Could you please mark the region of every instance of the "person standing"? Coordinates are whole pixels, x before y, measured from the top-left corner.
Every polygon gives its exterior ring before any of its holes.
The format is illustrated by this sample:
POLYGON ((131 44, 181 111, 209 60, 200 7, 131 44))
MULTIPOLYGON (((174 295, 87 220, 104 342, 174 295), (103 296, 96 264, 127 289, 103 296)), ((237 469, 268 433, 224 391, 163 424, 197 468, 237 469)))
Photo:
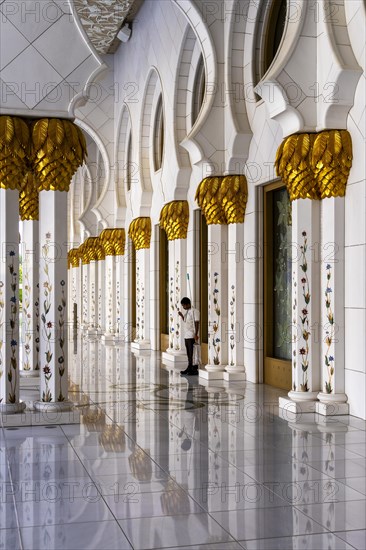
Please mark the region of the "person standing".
POLYGON ((192 308, 191 301, 188 297, 183 297, 180 303, 185 311, 184 315, 179 309, 178 313, 184 322, 183 331, 188 360, 188 367, 183 371, 181 371, 181 375, 198 375, 198 365, 193 365, 193 351, 195 342, 198 342, 199 338, 199 334, 200 314, 198 310, 194 308, 192 308))

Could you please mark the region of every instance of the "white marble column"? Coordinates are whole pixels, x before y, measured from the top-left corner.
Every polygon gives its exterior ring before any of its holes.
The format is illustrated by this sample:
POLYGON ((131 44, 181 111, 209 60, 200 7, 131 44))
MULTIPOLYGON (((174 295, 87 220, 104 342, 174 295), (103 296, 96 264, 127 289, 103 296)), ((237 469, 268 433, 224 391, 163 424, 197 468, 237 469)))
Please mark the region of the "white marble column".
POLYGON ((345 390, 345 276, 344 269, 345 219, 345 197, 323 199, 321 205, 321 217, 322 221, 321 232, 321 323, 322 329, 321 356, 321 391, 318 395, 317 412, 321 414, 349 414, 349 407, 345 390))
POLYGON ((87 330, 88 324, 88 316, 89 294, 88 290, 89 270, 89 261, 84 256, 82 260, 81 275, 81 309, 80 313, 81 317, 81 330, 87 330))
POLYGON ((222 262, 222 247, 227 245, 228 226, 224 225, 208 225, 208 232, 208 317, 208 363, 204 369, 200 369, 199 376, 207 380, 216 379, 223 379, 225 368, 228 363, 228 344, 227 340, 228 324, 228 301, 227 296, 228 274, 228 261, 222 262))
POLYGON ((292 202, 292 300, 293 304, 292 347, 292 389, 288 395, 290 399, 280 398, 279 407, 296 413, 307 412, 314 412, 320 385, 320 267, 319 247, 320 239, 320 201, 305 199, 300 199, 292 202))
POLYGON ((105 320, 106 318, 105 327, 105 332, 101 339, 105 342, 112 342, 114 338, 116 329, 116 263, 114 255, 106 255, 105 262, 105 320))
POLYGON ((89 302, 88 313, 88 334, 96 334, 97 330, 98 316, 98 300, 97 296, 98 286, 98 261, 91 258, 89 266, 88 295, 89 302))
POLYGON ((72 403, 68 399, 68 341, 67 318, 67 235, 67 193, 58 191, 42 191, 39 196, 40 206, 40 220, 39 224, 40 246, 40 264, 39 268, 40 288, 40 371, 41 377, 40 400, 34 403, 35 408, 39 410, 52 411, 53 409, 60 412, 72 408, 72 403))
POLYGON ((70 279, 69 277, 70 284, 70 288, 71 292, 69 293, 70 297, 70 304, 72 308, 69 314, 70 323, 74 324, 74 304, 76 304, 77 327, 78 326, 82 317, 82 307, 83 303, 81 289, 81 284, 82 268, 79 262, 79 266, 74 266, 72 264, 69 270, 70 279))
POLYGON ((178 309, 182 311, 181 301, 182 297, 187 296, 191 299, 193 307, 195 306, 187 284, 187 239, 176 239, 168 241, 169 251, 169 347, 163 355, 164 361, 168 361, 174 364, 185 365, 187 361, 184 339, 184 324, 178 313, 178 309))
POLYGON ((26 404, 19 401, 19 194, 17 190, 8 190, 0 189, 0 243, 1 247, 0 262, 0 413, 6 414, 17 413, 24 410, 26 404))
POLYGON ((97 308, 98 313, 97 316, 97 328, 101 333, 105 332, 106 323, 105 308, 105 303, 106 299, 105 296, 106 292, 105 281, 105 259, 99 259, 97 263, 98 277, 97 308))
POLYGON ((124 267, 125 269, 124 255, 115 255, 116 275, 116 285, 115 289, 116 297, 116 322, 115 341, 119 343, 124 342, 124 327, 126 322, 124 316, 123 298, 124 278, 124 267))
POLYGON ((21 377, 39 377, 39 280, 39 222, 36 220, 26 220, 22 222, 23 227, 22 236, 22 265, 23 271, 22 294, 22 322, 21 326, 22 344, 22 361, 20 373, 21 377))
POLYGON ((150 277, 150 248, 144 248, 136 251, 136 337, 131 346, 136 349, 150 349, 150 303, 149 299, 150 277))
POLYGON ((131 296, 132 274, 132 261, 133 245, 131 240, 127 238, 125 254, 123 257, 122 299, 122 314, 123 320, 121 328, 121 334, 122 340, 126 343, 131 342, 133 333, 132 320, 132 309, 136 305, 132 303, 131 296))
POLYGON ((244 321, 244 298, 243 269, 242 252, 244 248, 244 224, 228 224, 228 237, 227 252, 223 243, 222 248, 222 264, 227 263, 228 267, 228 328, 227 332, 228 348, 228 365, 225 370, 224 376, 224 380, 229 381, 245 380, 246 378, 244 363, 244 343, 241 337, 243 333, 244 321))

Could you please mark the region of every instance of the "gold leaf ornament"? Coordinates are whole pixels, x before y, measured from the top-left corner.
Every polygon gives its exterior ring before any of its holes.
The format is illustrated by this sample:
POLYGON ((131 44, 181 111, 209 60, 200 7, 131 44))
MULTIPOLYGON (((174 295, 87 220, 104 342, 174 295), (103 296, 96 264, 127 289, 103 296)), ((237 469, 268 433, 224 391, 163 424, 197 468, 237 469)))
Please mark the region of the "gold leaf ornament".
POLYGON ((247 201, 248 194, 246 177, 243 175, 230 175, 224 176, 207 177, 203 180, 198 187, 196 192, 195 199, 202 210, 208 225, 215 224, 220 224, 243 223, 247 201))
POLYGON ((286 185, 291 201, 302 198, 319 199, 330 197, 344 196, 350 169, 352 165, 352 143, 350 133, 345 130, 327 130, 314 134, 294 134, 284 139, 277 152, 275 164, 277 174, 286 185))
POLYGON ((180 201, 176 200, 166 204, 162 209, 160 214, 159 225, 166 233, 168 240, 182 239, 186 239, 187 235, 189 219, 189 207, 187 201, 180 201))
POLYGON ((10 189, 14 190, 19 188, 26 175, 28 170, 27 161, 30 137, 28 125, 21 118, 3 115, 0 118, 0 188, 5 189, 10 189))
POLYGON ((115 228, 112 233, 114 245, 115 255, 124 255, 125 245, 125 230, 122 228, 115 228))
POLYGON ((133 243, 136 250, 142 249, 146 249, 150 248, 151 234, 151 219, 148 217, 140 217, 135 219, 131 222, 129 227, 128 234, 133 243))
POLYGON ((114 256, 115 254, 114 237, 113 229, 105 229, 100 233, 99 238, 100 242, 103 247, 105 255, 106 256, 114 256))
POLYGON ((68 250, 68 269, 72 268, 71 267, 75 268, 79 267, 80 263, 80 256, 79 249, 75 248, 68 250))

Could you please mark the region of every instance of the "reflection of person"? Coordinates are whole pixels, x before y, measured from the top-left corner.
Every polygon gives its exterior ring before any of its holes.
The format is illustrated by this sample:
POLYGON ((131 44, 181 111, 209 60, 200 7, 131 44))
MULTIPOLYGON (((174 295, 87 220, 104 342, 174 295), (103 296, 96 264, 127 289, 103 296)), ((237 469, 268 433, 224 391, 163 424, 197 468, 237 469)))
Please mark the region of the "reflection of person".
POLYGON ((181 375, 198 375, 198 365, 193 365, 193 347, 195 342, 198 342, 199 338, 199 326, 200 316, 199 311, 191 306, 191 301, 187 296, 181 299, 181 304, 186 313, 184 314, 178 310, 178 313, 184 322, 184 337, 188 360, 188 368, 181 372, 181 375))

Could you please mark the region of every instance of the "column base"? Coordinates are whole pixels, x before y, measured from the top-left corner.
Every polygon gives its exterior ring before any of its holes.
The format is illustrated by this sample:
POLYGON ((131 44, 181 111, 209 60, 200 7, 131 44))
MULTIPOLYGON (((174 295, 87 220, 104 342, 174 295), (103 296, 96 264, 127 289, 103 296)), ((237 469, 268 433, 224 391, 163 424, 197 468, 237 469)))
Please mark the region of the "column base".
POLYGON ((199 369, 199 377, 206 380, 210 381, 211 380, 223 380, 224 378, 224 369, 222 366, 210 365, 206 365, 203 369, 199 369))
POLYGON ((80 410, 73 408, 68 411, 46 411, 26 410, 17 414, 5 414, 1 417, 2 423, 4 428, 16 427, 39 426, 70 424, 80 424, 80 410))
POLYGON ((246 375, 245 370, 243 366, 227 366, 225 370, 223 378, 226 381, 245 381, 246 379, 246 375))
POLYGON ((60 412, 69 411, 74 407, 74 403, 72 401, 66 400, 65 401, 55 402, 51 402, 35 401, 34 404, 34 409, 39 411, 46 412, 60 412))
POLYGON ((294 401, 291 399, 283 397, 279 397, 279 411, 280 417, 288 421, 292 421, 296 415, 300 415, 306 413, 315 413, 317 401, 294 401))
POLYGON ((99 331, 98 330, 97 328, 93 327, 89 327, 86 332, 87 332, 88 335, 97 335, 99 331))
POLYGON ((349 415, 349 403, 331 402, 326 403, 324 402, 316 402, 316 412, 321 415, 326 416, 345 415, 349 415))
POLYGON ((20 402, 12 404, 10 403, 0 403, 0 413, 3 415, 10 415, 22 413, 25 409, 27 404, 22 401, 18 401, 20 402))
POLYGON ((168 351, 162 352, 162 359, 163 363, 167 363, 182 366, 182 365, 187 363, 188 359, 187 360, 187 356, 184 352, 180 351, 176 351, 172 350, 174 351, 168 351))
POLYGON ((329 394, 324 392, 319 392, 317 396, 318 400, 322 403, 346 403, 348 399, 347 395, 343 393, 333 393, 329 394))
POLYGON ((114 343, 115 335, 114 333, 103 333, 101 337, 101 341, 104 343, 114 343))
POLYGON ((19 372, 20 378, 40 378, 40 370, 20 370, 19 372))
POLYGON ((151 348, 151 344, 149 340, 142 340, 138 341, 135 341, 131 342, 131 347, 132 349, 145 350, 150 350, 151 348))
POLYGON ((308 392, 297 391, 291 390, 292 391, 288 392, 288 396, 292 402, 309 402, 316 401, 318 397, 318 392, 312 392, 308 391, 308 392))

